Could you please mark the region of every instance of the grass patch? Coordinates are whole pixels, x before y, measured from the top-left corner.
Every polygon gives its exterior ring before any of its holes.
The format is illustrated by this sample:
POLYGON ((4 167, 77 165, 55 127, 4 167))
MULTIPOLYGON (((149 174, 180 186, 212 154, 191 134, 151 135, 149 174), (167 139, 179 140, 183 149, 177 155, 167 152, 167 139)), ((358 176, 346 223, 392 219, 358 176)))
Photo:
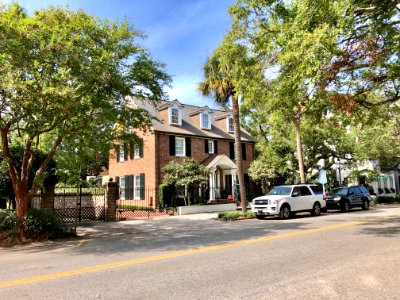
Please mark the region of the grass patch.
POLYGON ((246 219, 255 218, 255 214, 253 212, 249 211, 244 212, 238 211, 225 211, 218 214, 218 218, 221 220, 231 220, 246 219))

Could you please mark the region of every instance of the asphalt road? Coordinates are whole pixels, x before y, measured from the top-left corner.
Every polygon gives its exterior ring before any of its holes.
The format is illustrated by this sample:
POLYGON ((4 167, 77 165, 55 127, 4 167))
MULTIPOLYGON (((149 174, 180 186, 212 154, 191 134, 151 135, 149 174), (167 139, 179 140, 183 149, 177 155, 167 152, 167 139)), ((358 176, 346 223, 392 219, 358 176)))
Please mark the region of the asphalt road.
POLYGON ((217 220, 173 218, 101 224, 94 227, 82 228, 83 238, 76 240, 0 250, 0 299, 319 299, 400 299, 400 206, 374 208, 369 211, 356 210, 346 214, 335 212, 316 217, 305 214, 284 221, 274 218, 245 220, 233 222, 222 222, 217 220))

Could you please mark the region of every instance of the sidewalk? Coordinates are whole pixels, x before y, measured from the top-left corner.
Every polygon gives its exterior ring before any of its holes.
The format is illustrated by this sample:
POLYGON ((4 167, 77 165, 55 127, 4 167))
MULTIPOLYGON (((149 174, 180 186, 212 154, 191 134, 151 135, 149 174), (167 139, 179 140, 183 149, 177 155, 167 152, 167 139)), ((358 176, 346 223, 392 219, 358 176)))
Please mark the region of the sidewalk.
POLYGON ((156 226, 163 226, 167 223, 171 223, 171 221, 184 222, 185 220, 190 221, 196 221, 217 219, 218 213, 212 212, 214 213, 207 213, 184 215, 170 216, 154 218, 142 219, 128 220, 108 222, 94 222, 78 224, 77 229, 77 233, 78 237, 85 239, 86 238, 92 238, 106 236, 125 234, 128 231, 130 231, 132 227, 149 226, 147 225, 156 226))

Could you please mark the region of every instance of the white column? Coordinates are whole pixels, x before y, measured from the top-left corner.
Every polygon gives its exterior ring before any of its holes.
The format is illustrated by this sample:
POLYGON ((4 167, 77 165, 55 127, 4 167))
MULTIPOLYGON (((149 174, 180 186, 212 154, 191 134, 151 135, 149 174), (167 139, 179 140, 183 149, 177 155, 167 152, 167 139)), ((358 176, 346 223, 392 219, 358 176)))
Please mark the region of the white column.
POLYGON ((235 184, 236 174, 236 170, 232 170, 231 174, 232 176, 231 175, 232 181, 232 195, 235 200, 236 200, 235 197, 235 184))

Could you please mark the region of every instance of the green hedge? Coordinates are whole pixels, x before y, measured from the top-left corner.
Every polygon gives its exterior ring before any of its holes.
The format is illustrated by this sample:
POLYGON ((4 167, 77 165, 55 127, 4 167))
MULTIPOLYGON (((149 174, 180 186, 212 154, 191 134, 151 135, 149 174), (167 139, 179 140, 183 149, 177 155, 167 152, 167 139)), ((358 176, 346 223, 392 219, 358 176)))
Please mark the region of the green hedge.
POLYGON ((400 195, 395 195, 397 196, 379 196, 377 197, 375 202, 378 203, 400 203, 400 195))
POLYGON ((117 209, 126 210, 131 210, 148 211, 154 211, 154 209, 152 207, 146 206, 127 205, 117 205, 117 209))
POLYGON ((231 220, 242 219, 255 218, 255 214, 253 212, 249 211, 244 212, 238 211, 225 211, 218 214, 218 218, 222 220, 231 220))
MULTIPOLYGON (((24 223, 25 227, 26 235, 29 238, 47 238, 51 239, 67 237, 74 235, 73 229, 64 223, 62 219, 51 209, 29 209, 27 213, 27 217, 24 223)), ((15 236, 17 231, 18 221, 14 210, 0 209, 0 231, 4 232, 12 236, 15 236)))

